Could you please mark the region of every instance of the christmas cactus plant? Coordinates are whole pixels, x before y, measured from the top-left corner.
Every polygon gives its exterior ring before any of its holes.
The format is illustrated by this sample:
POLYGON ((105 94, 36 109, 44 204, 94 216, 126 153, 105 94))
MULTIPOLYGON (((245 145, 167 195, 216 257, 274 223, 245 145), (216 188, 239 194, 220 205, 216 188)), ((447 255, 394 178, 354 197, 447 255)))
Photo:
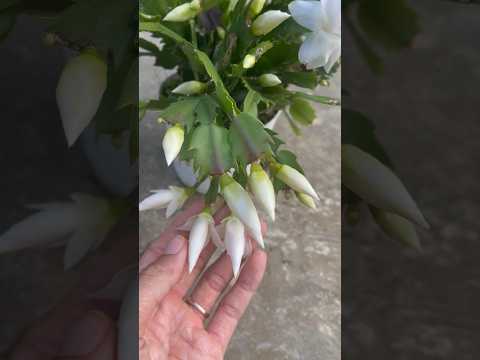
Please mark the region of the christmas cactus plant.
POLYGON ((340 55, 340 0, 307 1, 261 0, 245 1, 209 0, 185 2, 167 0, 158 2, 142 1, 140 9, 140 32, 149 33, 161 41, 152 41, 141 35, 139 42, 142 56, 154 56, 157 66, 176 71, 162 84, 159 97, 140 103, 140 118, 148 111, 155 111, 160 122, 166 123, 167 129, 162 142, 166 163, 170 166, 175 159, 189 162, 197 175, 197 183, 189 188, 172 187, 156 191, 139 203, 140 211, 165 207, 167 218, 182 207, 186 200, 199 190, 199 184, 207 184, 203 193, 205 208, 202 213, 189 221, 186 226, 190 229, 189 248, 189 270, 193 269, 201 251, 209 239, 230 255, 234 273, 238 275, 242 258, 249 250, 244 236, 247 232, 262 248, 264 244, 257 207, 263 209, 274 221, 276 196, 281 191, 293 192, 303 204, 313 208, 318 197, 293 153, 289 151, 277 133, 265 126, 279 111, 284 112, 292 129, 298 134, 301 127, 310 125, 316 118, 312 101, 328 106, 339 104, 337 100, 315 94, 313 90, 320 86, 328 86, 330 77, 338 70, 340 55), (220 227, 215 227, 212 216, 213 208, 220 202, 225 202, 232 214, 220 227))

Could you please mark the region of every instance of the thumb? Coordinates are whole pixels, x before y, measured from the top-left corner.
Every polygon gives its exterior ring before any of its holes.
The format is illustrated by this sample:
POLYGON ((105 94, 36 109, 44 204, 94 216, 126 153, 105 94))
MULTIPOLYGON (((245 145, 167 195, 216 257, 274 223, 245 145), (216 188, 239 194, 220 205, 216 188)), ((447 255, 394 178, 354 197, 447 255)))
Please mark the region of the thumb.
POLYGON ((187 250, 186 247, 186 240, 182 235, 177 235, 168 243, 164 250, 164 254, 140 273, 139 284, 139 330, 141 334, 143 329, 154 312, 157 306, 170 290, 180 279, 185 266, 187 250))

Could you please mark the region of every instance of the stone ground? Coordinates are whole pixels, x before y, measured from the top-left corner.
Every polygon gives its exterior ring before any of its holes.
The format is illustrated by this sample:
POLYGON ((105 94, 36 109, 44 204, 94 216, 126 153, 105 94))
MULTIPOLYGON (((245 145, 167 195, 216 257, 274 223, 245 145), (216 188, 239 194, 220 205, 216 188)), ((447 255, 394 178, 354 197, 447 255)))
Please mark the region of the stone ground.
MULTIPOLYGON (((266 242, 269 261, 267 271, 262 284, 240 324, 226 355, 227 360, 251 360, 312 359, 340 360, 341 274, 340 203, 340 107, 317 106, 318 117, 313 126, 304 132, 303 137, 297 138, 290 130, 285 118, 280 118, 276 129, 295 153, 321 198, 317 211, 310 211, 298 204, 296 199, 279 198, 276 223, 270 225, 266 242)), ((178 181, 172 169, 166 168, 161 146, 163 130, 151 113, 143 120, 140 131, 140 198, 144 198, 151 189, 163 188, 178 181)), ((166 223, 163 211, 140 213, 140 248, 144 249, 146 245, 160 234, 166 223)), ((153 69, 149 60, 144 58, 141 63, 141 99, 155 96, 165 73, 153 69)), ((323 89, 318 93, 340 97, 340 76, 332 81, 331 89, 323 89)))

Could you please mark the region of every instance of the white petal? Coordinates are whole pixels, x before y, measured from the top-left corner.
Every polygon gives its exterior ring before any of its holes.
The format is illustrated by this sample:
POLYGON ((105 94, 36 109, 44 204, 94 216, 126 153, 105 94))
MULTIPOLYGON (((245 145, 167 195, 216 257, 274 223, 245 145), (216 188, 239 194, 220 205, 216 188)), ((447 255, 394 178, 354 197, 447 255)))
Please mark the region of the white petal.
POLYGON ((0 236, 0 253, 10 251, 14 251, 30 247, 42 245, 49 245, 58 241, 72 233, 79 223, 79 213, 73 204, 66 203, 63 207, 56 207, 49 210, 42 211, 29 216, 13 226, 0 236))
POLYGON ((184 188, 178 188, 181 189, 181 192, 175 192, 174 190, 174 196, 172 200, 170 202, 167 207, 166 214, 166 218, 168 218, 172 216, 175 212, 183 206, 185 202, 188 198, 188 196, 184 188))
POLYGON ((321 31, 309 34, 308 34, 299 51, 299 60, 310 69, 318 68, 327 64, 329 59, 333 52, 340 48, 341 44, 341 40, 338 36, 321 31))
POLYGON ((57 102, 62 120, 64 129, 69 146, 73 145, 82 132, 92 120, 98 109, 107 86, 107 65, 97 56, 89 52, 86 52, 70 60, 66 65, 63 70, 57 86, 56 93, 57 102))
POLYGON ((199 257, 199 256, 207 241, 209 228, 210 220, 207 214, 202 213, 196 217, 191 230, 189 237, 189 251, 188 256, 189 272, 191 273, 199 257))
POLYGON ((338 48, 334 48, 328 59, 326 64, 324 66, 326 72, 329 73, 334 65, 336 64, 340 57, 341 51, 341 47, 339 46, 338 48))
POLYGON ((319 27, 322 21, 323 15, 323 7, 320 1, 314 1, 296 0, 291 2, 288 7, 291 14, 295 21, 302 26, 312 31, 316 31, 319 27))
POLYGON ((242 221, 254 238, 262 248, 264 247, 263 236, 262 236, 260 219, 259 219, 257 211, 247 191, 243 189, 240 185, 227 175, 223 175, 221 179, 222 187, 222 193, 226 202, 232 213, 242 221))
POLYGON ((233 272, 236 279, 237 278, 240 270, 241 262, 245 249, 245 232, 244 227, 242 223, 238 218, 232 217, 226 222, 225 229, 225 245, 227 252, 231 259, 233 272))
POLYGON ((154 209, 159 209, 167 207, 170 201, 172 201, 174 197, 174 193, 170 190, 159 190, 159 191, 149 196, 142 201, 139 205, 139 211, 142 211, 154 209))
POLYGON ((375 158, 369 154, 352 145, 342 145, 342 183, 352 191, 367 202, 378 208, 395 213, 412 221, 424 227, 428 228, 429 226, 416 204, 399 178, 387 167, 375 158))
POLYGON ((322 28, 326 31, 341 36, 341 0, 321 0, 322 8, 324 16, 323 17, 322 28))
POLYGON ((64 267, 66 270, 71 268, 77 264, 87 255, 89 251, 93 246, 95 244, 102 241, 105 237, 106 233, 97 229, 93 228, 83 228, 75 231, 72 235, 68 241, 64 256, 64 267))

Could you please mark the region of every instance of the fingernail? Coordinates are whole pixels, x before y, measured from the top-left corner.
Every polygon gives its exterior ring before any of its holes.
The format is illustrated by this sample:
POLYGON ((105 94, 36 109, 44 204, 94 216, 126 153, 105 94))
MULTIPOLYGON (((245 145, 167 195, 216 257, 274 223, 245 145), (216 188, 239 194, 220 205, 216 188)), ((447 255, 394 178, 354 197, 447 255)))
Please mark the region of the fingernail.
POLYGON ((167 255, 174 255, 180 252, 180 251, 183 247, 185 243, 185 238, 179 235, 178 235, 173 238, 173 239, 169 241, 164 249, 164 253, 167 255))
POLYGON ((60 356, 84 356, 94 351, 100 344, 104 338, 110 326, 110 322, 106 316, 96 311, 89 311, 78 322, 73 325, 72 329, 68 332, 65 343, 64 343, 60 352, 60 356))

